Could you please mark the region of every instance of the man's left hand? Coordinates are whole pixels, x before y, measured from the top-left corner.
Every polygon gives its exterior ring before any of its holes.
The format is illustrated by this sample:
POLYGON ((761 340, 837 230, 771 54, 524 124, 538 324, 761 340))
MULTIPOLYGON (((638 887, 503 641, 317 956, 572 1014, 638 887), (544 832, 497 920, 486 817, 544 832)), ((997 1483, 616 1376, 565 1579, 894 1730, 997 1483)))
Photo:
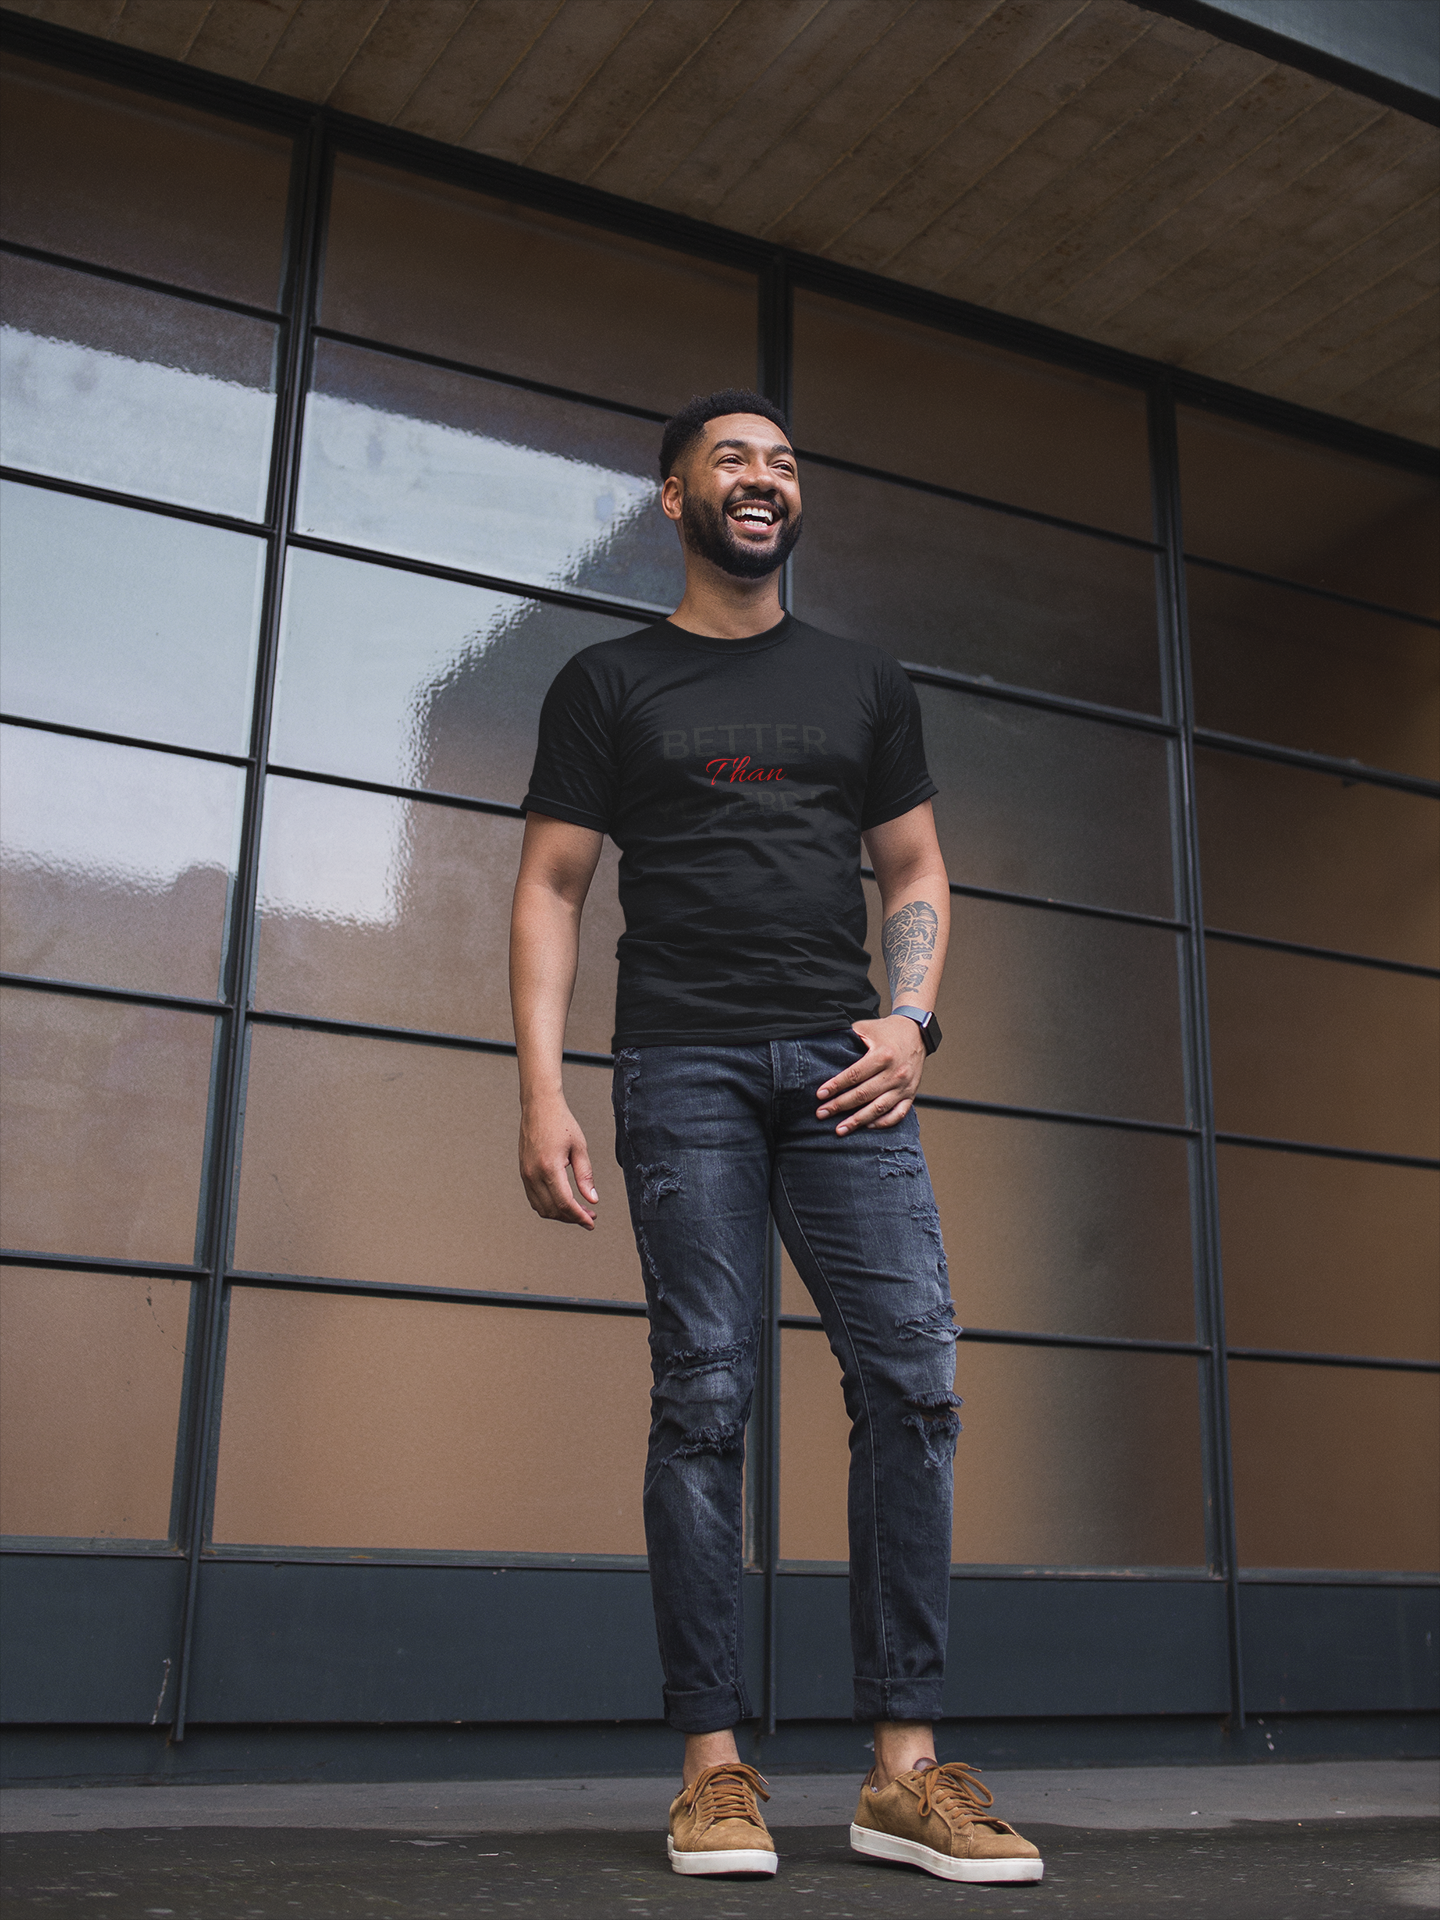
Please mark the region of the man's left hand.
POLYGON ((862 1058, 817 1089, 818 1119, 844 1114, 835 1131, 841 1136, 863 1128, 894 1126, 909 1112, 918 1089, 926 1057, 920 1026, 907 1017, 893 1016, 853 1023, 853 1031, 865 1042, 867 1051, 862 1058))

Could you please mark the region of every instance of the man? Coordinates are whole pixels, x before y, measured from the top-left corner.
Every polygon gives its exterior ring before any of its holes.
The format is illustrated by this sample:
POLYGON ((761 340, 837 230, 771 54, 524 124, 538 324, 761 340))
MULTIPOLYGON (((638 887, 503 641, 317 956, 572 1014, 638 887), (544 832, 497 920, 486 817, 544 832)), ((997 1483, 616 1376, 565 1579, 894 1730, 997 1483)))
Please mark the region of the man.
POLYGON ((782 414, 754 392, 728 391, 691 401, 664 429, 661 506, 680 531, 686 594, 670 619, 582 651, 558 675, 543 706, 512 925, 511 974, 522 1104, 520 1170, 531 1205, 544 1217, 594 1230, 599 1197, 587 1143, 565 1101, 560 1065, 584 900, 607 832, 623 851, 614 1092, 618 1144, 646 1287, 654 1380, 643 1506, 669 1724, 686 1735, 682 1790, 671 1808, 669 1855, 679 1873, 775 1872, 776 1853, 755 1799, 765 1783, 738 1759, 733 1727, 750 1713, 741 1670, 742 1466, 759 1339, 768 1220, 772 1211, 840 1362, 852 1428, 849 1515, 856 1718, 873 1721, 875 1758, 850 1835, 857 1850, 961 1880, 1036 1880, 1043 1870, 1036 1848, 986 1812, 991 1795, 964 1767, 937 1765, 930 1722, 938 1716, 946 1641, 955 1436, 954 1326, 942 1240, 912 1105, 929 1050, 948 930, 949 886, 934 830, 917 699, 900 668, 878 648, 820 633, 782 612, 777 580, 803 524, 797 464, 782 414), (892 1011, 883 1019, 868 975, 861 841, 879 884, 892 1011))

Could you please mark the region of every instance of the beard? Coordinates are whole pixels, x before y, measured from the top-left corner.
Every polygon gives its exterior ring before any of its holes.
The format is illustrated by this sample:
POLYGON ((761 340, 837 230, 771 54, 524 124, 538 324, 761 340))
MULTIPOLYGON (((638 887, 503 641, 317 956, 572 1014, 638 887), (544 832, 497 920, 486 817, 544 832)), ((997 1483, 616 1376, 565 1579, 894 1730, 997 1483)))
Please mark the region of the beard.
POLYGON ((803 512, 781 522, 781 532, 773 549, 763 553, 747 547, 733 531, 725 512, 687 492, 682 503, 681 527, 687 548, 736 578, 751 580, 761 579, 775 572, 789 556, 800 536, 803 525, 803 512))

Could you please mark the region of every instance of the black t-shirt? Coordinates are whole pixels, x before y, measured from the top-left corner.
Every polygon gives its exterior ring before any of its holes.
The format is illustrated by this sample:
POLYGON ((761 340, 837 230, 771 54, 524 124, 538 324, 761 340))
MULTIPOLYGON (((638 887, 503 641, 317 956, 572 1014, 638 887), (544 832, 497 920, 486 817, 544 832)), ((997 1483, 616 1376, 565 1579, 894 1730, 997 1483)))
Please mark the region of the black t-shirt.
POLYGON ((557 674, 541 710, 538 752, 523 808, 609 834, 621 849, 619 885, 626 930, 620 942, 615 1046, 758 1041, 826 1032, 879 1012, 865 949, 867 918, 860 876, 860 832, 900 816, 937 792, 925 766, 919 701, 897 662, 873 645, 826 634, 787 615, 776 628, 740 642, 700 637, 665 620, 581 651, 557 674))

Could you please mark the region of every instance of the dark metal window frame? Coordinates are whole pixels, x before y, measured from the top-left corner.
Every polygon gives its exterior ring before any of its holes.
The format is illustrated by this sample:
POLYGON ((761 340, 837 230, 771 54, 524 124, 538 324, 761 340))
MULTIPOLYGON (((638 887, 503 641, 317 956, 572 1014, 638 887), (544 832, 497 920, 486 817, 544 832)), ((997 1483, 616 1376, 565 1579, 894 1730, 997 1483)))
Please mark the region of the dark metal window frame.
MULTIPOLYGON (((800 288, 1133 387, 1146 395, 1157 537, 1145 540, 805 450, 807 462, 1153 553, 1161 582, 1159 632, 1165 704, 1156 715, 912 664, 911 678, 946 689, 1160 735, 1173 744, 1172 835, 1180 907, 1171 918, 955 883, 954 894, 1168 930, 1180 944, 1187 1115, 1184 1124, 923 1095, 921 1107, 1174 1135, 1189 1142, 1198 1339, 1191 1342, 968 1328, 967 1341, 1193 1356, 1201 1374, 1208 1574, 1228 1587, 1232 1713, 1243 1726, 1239 1586, 1274 1572, 1237 1567, 1226 1360, 1435 1372, 1438 1364, 1396 1357, 1231 1347, 1225 1341, 1215 1157, 1217 1143, 1433 1169, 1440 1160, 1217 1131, 1210 1087, 1204 942, 1213 938, 1349 964, 1440 978, 1440 969, 1204 926, 1195 809, 1194 748, 1200 745, 1439 799, 1440 783, 1200 727, 1192 714, 1183 570, 1187 563, 1267 581, 1270 577, 1183 552, 1174 410, 1181 402, 1417 473, 1438 470, 1430 449, 1038 326, 432 142, 0 12, 5 46, 24 56, 291 135, 294 145, 282 308, 271 311, 16 243, 0 242, 4 252, 278 324, 280 370, 267 513, 255 522, 19 470, 0 469, 4 479, 261 537, 267 552, 250 750, 235 756, 11 714, 8 724, 227 764, 245 770, 246 798, 223 994, 213 1000, 5 973, 0 985, 209 1014, 218 1019, 222 1068, 206 1146, 204 1259, 188 1265, 4 1250, 5 1264, 100 1274, 163 1276, 195 1282, 199 1311, 188 1382, 177 1545, 13 1542, 16 1549, 183 1556, 189 1568, 172 1738, 183 1739, 200 1564, 215 1557, 348 1558, 327 1552, 213 1547, 209 1542, 227 1299, 233 1285, 642 1318, 644 1303, 242 1271, 231 1262, 247 1027, 267 1025, 511 1055, 511 1042, 254 1009, 244 985, 253 979, 261 812, 269 774, 505 817, 520 817, 513 804, 316 772, 267 761, 285 560, 294 547, 586 611, 650 619, 651 606, 542 587, 297 533, 293 528, 302 426, 315 340, 330 340, 659 423, 663 413, 322 327, 316 317, 330 174, 337 154, 353 154, 754 273, 759 305, 758 385, 783 408, 790 405, 793 291, 800 288)), ((765 1723, 773 1730, 775 1710, 780 1329, 818 1329, 819 1317, 780 1311, 778 1241, 773 1234, 756 1420, 750 1546, 766 1586, 765 1723)), ((421 1555, 443 1563, 611 1564, 614 1556, 421 1555)), ((1176 1579, 1184 1569, 1005 1569, 1009 1575, 1176 1579)), ((1282 579, 1273 583, 1433 628, 1417 616, 1282 579)), ((1357 1576, 1304 1569, 1274 1577, 1343 1585, 1357 1576)), ((566 1050, 569 1063, 608 1067, 608 1054, 566 1050)), ((1399 1572, 1364 1577, 1409 1584, 1422 1577, 1399 1572)), ((380 1554, 366 1561, 414 1563, 417 1556, 380 1554)))

